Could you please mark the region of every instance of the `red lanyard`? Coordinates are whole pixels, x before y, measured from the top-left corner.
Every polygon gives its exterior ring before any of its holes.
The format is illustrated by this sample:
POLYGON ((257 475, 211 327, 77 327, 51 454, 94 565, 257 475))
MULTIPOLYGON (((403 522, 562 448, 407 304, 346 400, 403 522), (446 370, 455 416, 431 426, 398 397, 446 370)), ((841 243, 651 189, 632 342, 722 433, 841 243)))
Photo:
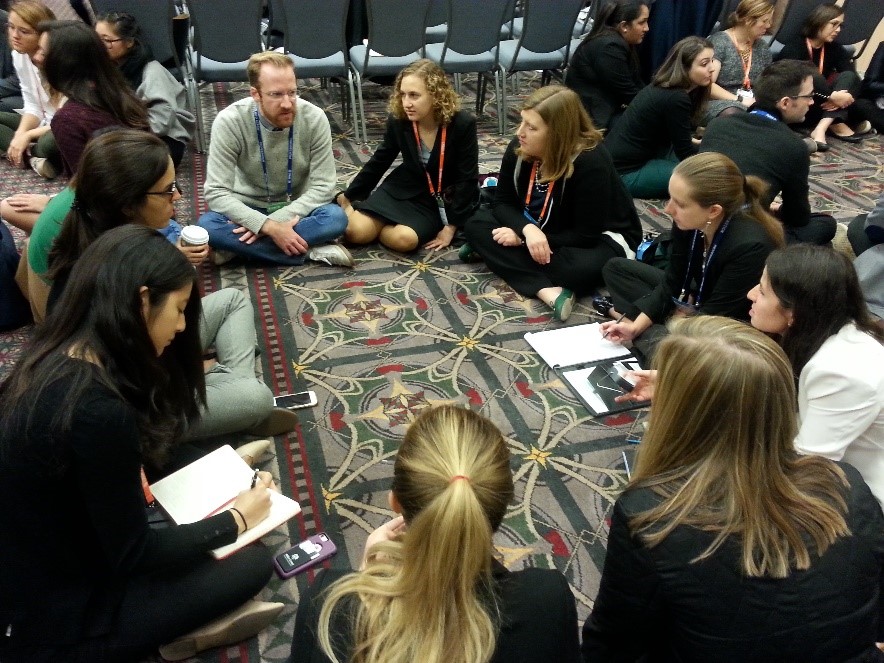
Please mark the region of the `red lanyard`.
POLYGON ((141 482, 144 495, 146 503, 149 507, 155 503, 155 498, 150 488, 143 466, 142 466, 140 471, 141 477, 141 482))
POLYGON ((744 60, 741 53, 735 38, 730 32, 726 32, 732 41, 738 54, 744 72, 743 89, 748 90, 752 90, 751 82, 749 76, 751 68, 753 52, 753 45, 750 43, 748 59, 744 60))
MULTIPOLYGON (((535 161, 533 164, 525 200, 525 210, 527 214, 530 204, 536 176, 538 170, 539 162, 535 161)), ((544 201, 538 220, 540 222, 544 219, 549 201, 554 187, 555 181, 550 181, 548 186, 544 201)))
MULTIPOLYGON (((434 187, 429 173, 425 170, 425 174, 427 178, 429 190, 432 196, 437 197, 441 197, 442 183, 442 176, 444 164, 446 138, 447 134, 447 125, 442 125, 442 131, 438 173, 438 189, 434 187)), ((419 134, 417 121, 412 123, 417 145, 418 154, 421 155, 421 142, 419 134)))
MULTIPOLYGON (((819 70, 820 74, 823 74, 824 65, 825 49, 825 43, 820 49, 820 53, 819 70)), ((806 44, 810 60, 813 64, 813 50, 812 45, 810 39, 806 39, 806 44)))

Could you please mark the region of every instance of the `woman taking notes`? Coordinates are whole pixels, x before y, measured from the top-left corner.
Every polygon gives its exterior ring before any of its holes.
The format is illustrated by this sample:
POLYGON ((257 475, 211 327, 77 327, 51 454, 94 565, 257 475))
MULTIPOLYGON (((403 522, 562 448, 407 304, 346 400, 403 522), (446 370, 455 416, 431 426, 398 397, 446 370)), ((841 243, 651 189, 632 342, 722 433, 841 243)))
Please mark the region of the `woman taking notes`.
POLYGON ((882 639, 880 616, 884 607, 880 586, 884 565, 884 514, 858 472, 850 465, 794 452, 793 440, 797 429, 793 372, 786 355, 772 339, 740 322, 712 316, 677 321, 670 336, 661 343, 655 359, 659 385, 632 479, 614 506, 603 573, 594 608, 582 631, 584 661, 714 661, 724 663, 800 661, 810 663, 881 661, 884 657, 874 644, 882 639))
POLYGON ((601 268, 613 257, 632 257, 641 237, 641 226, 632 200, 616 172, 607 151, 601 144, 601 133, 595 129, 575 92, 559 85, 537 89, 525 102, 521 112, 522 120, 515 139, 509 144, 502 160, 495 200, 490 211, 481 208, 466 226, 468 244, 461 248, 460 258, 470 262, 478 253, 490 269, 521 295, 538 298, 552 308, 556 320, 565 321, 570 316, 577 296, 588 293, 601 283, 601 268))
POLYGON ((504 518, 514 490, 508 448, 499 430, 488 420, 465 408, 447 405, 424 411, 408 429, 395 461, 390 507, 401 515, 369 535, 361 570, 356 572, 324 571, 300 599, 290 663, 415 663, 499 663, 518 661, 525 663, 573 663, 579 659, 575 601, 568 584, 559 571, 533 568, 510 573, 493 557, 492 537, 504 518))
POLYGON ((666 329, 662 326, 670 316, 717 315, 747 320, 749 307, 744 294, 758 281, 769 252, 784 244, 783 226, 763 208, 758 198, 766 185, 756 177, 745 178, 733 162, 722 154, 709 152, 693 156, 676 166, 669 183, 670 199, 665 209, 673 220, 669 262, 665 271, 641 262, 619 259, 611 260, 604 268, 605 283, 611 294, 611 299, 597 298, 593 306, 616 319, 601 324, 602 331, 613 341, 622 342, 640 338, 638 349, 647 356, 653 353, 654 346, 666 329))
POLYGON ((224 560, 213 560, 207 552, 236 540, 238 534, 266 518, 270 507, 271 476, 263 472, 256 488, 243 487, 231 509, 192 524, 155 529, 148 525, 143 477, 165 461, 179 436, 197 419, 205 391, 197 327, 200 305, 194 269, 177 248, 151 229, 131 224, 106 232, 91 245, 74 268, 62 298, 45 323, 36 329, 30 348, 0 388, 0 610, 0 657, 5 663, 55 661, 134 661, 160 650, 168 660, 182 660, 205 648, 231 643, 253 635, 270 623, 284 606, 252 601, 270 578, 270 553, 260 545, 247 546, 224 560))
POLYGON ((351 243, 366 244, 377 240, 394 251, 409 252, 421 246, 430 249, 442 249, 449 245, 458 227, 462 227, 478 202, 478 151, 475 118, 460 109, 460 101, 441 68, 430 60, 418 60, 405 68, 397 76, 389 105, 390 112, 383 141, 346 190, 337 194, 335 200, 347 213, 348 223, 344 238, 351 243), (381 179, 400 153, 403 162, 378 186, 381 179))
POLYGON ((884 504, 884 343, 884 334, 872 319, 865 304, 855 269, 847 257, 829 248, 806 245, 796 245, 771 253, 759 283, 747 294, 752 303, 749 313, 753 326, 776 337, 791 361, 794 375, 798 377, 798 397, 800 428, 794 444, 800 452, 821 455, 831 459, 848 461, 859 470, 879 501, 884 504))

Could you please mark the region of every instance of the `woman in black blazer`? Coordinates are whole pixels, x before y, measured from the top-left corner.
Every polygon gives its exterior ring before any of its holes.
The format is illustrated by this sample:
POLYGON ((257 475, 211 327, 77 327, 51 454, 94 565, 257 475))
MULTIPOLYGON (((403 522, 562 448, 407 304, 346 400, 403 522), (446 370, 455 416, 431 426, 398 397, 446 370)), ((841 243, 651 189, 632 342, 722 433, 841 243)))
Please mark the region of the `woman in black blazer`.
POLYGON ((347 212, 348 222, 345 237, 350 243, 365 244, 378 240, 389 249, 408 253, 420 246, 435 250, 449 246, 457 228, 463 225, 478 203, 478 149, 475 118, 460 109, 460 101, 441 68, 425 58, 413 63, 398 73, 389 105, 390 112, 383 141, 346 190, 338 193, 334 200, 347 212), (401 153, 403 162, 375 189, 393 162, 401 153))
POLYGON ((596 127, 600 129, 610 128, 612 122, 644 86, 637 49, 648 30, 649 0, 615 0, 602 7, 591 31, 574 52, 565 74, 565 84, 577 93, 596 127))
POLYGON ((601 134, 594 127, 574 91, 561 86, 548 86, 537 90, 524 102, 519 130, 503 156, 495 200, 490 210, 481 208, 470 220, 465 231, 468 241, 460 251, 460 259, 469 262, 480 255, 490 269, 521 295, 540 299, 552 308, 556 319, 563 321, 569 317, 577 296, 588 293, 601 283, 601 269, 611 257, 634 257, 634 251, 641 239, 641 226, 633 203, 616 172, 607 151, 601 144, 601 134))

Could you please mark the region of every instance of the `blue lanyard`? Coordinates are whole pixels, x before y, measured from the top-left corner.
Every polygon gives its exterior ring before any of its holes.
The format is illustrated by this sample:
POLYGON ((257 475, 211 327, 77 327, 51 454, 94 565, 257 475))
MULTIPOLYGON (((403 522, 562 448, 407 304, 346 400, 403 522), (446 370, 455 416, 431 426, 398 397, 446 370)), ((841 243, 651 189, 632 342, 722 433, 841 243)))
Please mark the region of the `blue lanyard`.
MULTIPOLYGON (((268 204, 272 204, 269 186, 269 181, 265 151, 258 111, 256 107, 253 112, 261 161, 267 201, 268 204)), ((293 176, 293 125, 289 127, 288 144, 287 184, 286 195, 286 202, 291 202, 292 198, 293 176)))
POLYGON ((749 112, 753 114, 765 117, 771 120, 775 121, 779 121, 777 117, 765 111, 758 109, 756 109, 749 112))
MULTIPOLYGON (((695 301, 693 305, 694 309, 699 309, 709 265, 710 265, 720 243, 732 219, 728 218, 722 225, 716 233, 709 249, 708 256, 704 254, 704 261, 702 267, 701 278, 695 301)), ((684 283, 678 301, 682 303, 688 303, 686 297, 687 290, 691 277, 691 271, 697 240, 702 231, 695 230, 693 236, 691 244, 689 261, 684 283)))

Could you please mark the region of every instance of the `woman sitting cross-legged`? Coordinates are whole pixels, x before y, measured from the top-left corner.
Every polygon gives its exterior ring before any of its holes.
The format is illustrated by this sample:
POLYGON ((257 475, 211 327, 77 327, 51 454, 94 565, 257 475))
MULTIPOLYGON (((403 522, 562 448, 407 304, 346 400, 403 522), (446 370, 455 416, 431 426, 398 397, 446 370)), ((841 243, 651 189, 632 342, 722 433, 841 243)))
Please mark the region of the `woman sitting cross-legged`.
POLYGON ((665 271, 641 262, 619 259, 611 260, 604 268, 605 283, 612 298, 596 298, 593 306, 617 320, 602 323, 601 329, 613 342, 636 341, 636 348, 649 359, 665 328, 663 324, 671 315, 688 316, 697 314, 720 315, 748 321, 749 307, 744 295, 759 279, 767 257, 773 249, 784 245, 783 227, 761 204, 759 196, 766 185, 756 177, 744 177, 732 160, 718 153, 709 152, 693 156, 678 164, 669 180, 670 199, 665 210, 673 219, 669 261, 665 271))
POLYGON ((637 198, 662 198, 666 196, 667 186, 672 170, 679 161, 697 153, 698 148, 691 135, 698 125, 709 97, 710 86, 715 69, 714 52, 710 43, 698 37, 687 37, 674 45, 654 77, 652 84, 641 90, 606 137, 604 143, 630 194, 637 198))
POLYGON ((37 328, 29 348, 0 388, 0 568, 0 658, 6 663, 132 661, 144 659, 160 646, 165 659, 182 660, 202 649, 235 642, 258 633, 278 615, 284 605, 253 601, 271 577, 270 551, 256 543, 220 561, 206 553, 232 541, 269 515, 271 474, 261 473, 257 486, 239 493, 230 509, 199 522, 156 529, 148 525, 143 477, 166 458, 180 435, 198 418, 206 398, 198 332, 200 305, 194 268, 166 239, 147 227, 130 224, 104 233, 85 252, 71 273, 66 290, 45 323, 37 328))
POLYGON ((819 454, 834 460, 844 460, 856 466, 880 502, 884 506, 884 344, 884 333, 874 322, 864 301, 856 271, 848 258, 834 249, 801 244, 775 251, 769 257, 759 283, 747 294, 752 303, 749 313, 753 326, 778 338, 792 364, 794 375, 798 377, 798 397, 800 429, 794 443, 799 452, 819 454))
POLYGON ((677 321, 654 357, 659 385, 631 481, 614 505, 603 572, 592 613, 584 625, 582 649, 585 663, 620 661, 686 661, 726 663, 799 661, 813 663, 884 661, 875 643, 883 638, 884 513, 858 472, 850 465, 796 452, 795 382, 789 360, 776 342, 742 322, 711 316, 677 321))
POLYGON ((503 520, 514 493, 509 449, 499 430, 491 422, 469 409, 448 405, 425 410, 408 429, 394 462, 390 507, 402 515, 377 529, 368 539, 361 569, 355 572, 326 570, 300 598, 289 663, 351 663, 498 663, 517 661, 524 663, 573 663, 579 659, 575 601, 567 581, 557 570, 532 568, 511 573, 493 558, 492 536, 503 520))
POLYGON ((494 202, 490 210, 480 209, 469 221, 465 230, 468 242, 459 253, 463 260, 472 261, 478 253, 492 271, 521 295, 537 297, 552 308, 556 319, 563 321, 570 317, 577 295, 588 294, 601 283, 601 269, 613 257, 632 257, 642 235, 641 226, 632 200, 616 172, 607 151, 601 143, 602 135, 594 128, 575 91, 559 86, 549 86, 537 90, 525 101, 517 137, 509 145, 503 157, 494 202))
POLYGON ((383 141, 346 190, 338 193, 334 200, 346 211, 348 223, 344 238, 351 243, 366 244, 377 240, 393 251, 408 252, 421 246, 433 250, 445 248, 450 244, 457 228, 462 227, 478 203, 478 151, 475 118, 460 108, 459 98, 442 69, 432 61, 423 59, 410 64, 397 75, 389 105, 390 112, 383 141), (403 160, 378 187, 380 181, 400 153, 403 160))
MULTIPOLYGON (((83 170, 77 174, 70 187, 56 197, 35 227, 28 257, 35 279, 52 286, 48 301, 50 310, 64 290, 70 271, 88 246, 106 231, 124 224, 137 224, 161 231, 195 265, 205 259, 208 247, 183 245, 178 237, 180 227, 171 219, 175 214, 174 202, 180 198, 170 155, 164 142, 147 132, 121 128, 108 132, 93 139, 87 146, 82 159, 83 170), (68 212, 54 207, 65 202, 67 197, 68 212)), ((253 309, 247 297, 237 289, 225 288, 203 297, 199 329, 203 354, 213 347, 217 360, 208 360, 206 366, 207 406, 198 422, 189 427, 186 437, 203 439, 243 432, 264 436, 291 431, 298 421, 294 412, 274 407, 271 390, 255 376, 255 352, 257 341, 253 309)))

